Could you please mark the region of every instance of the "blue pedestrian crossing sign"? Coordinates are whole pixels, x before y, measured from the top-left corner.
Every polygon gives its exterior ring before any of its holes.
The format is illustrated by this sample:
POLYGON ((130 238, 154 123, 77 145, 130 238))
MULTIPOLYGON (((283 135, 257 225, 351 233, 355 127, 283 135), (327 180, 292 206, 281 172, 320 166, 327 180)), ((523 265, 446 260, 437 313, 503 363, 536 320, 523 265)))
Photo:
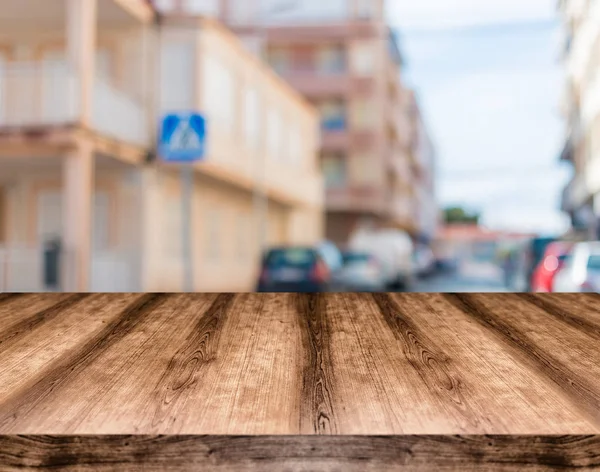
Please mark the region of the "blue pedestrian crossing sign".
POLYGON ((205 156, 206 126, 206 121, 204 117, 197 113, 181 113, 177 114, 169 114, 163 117, 159 137, 159 153, 163 160, 169 162, 194 162, 203 160, 205 156))

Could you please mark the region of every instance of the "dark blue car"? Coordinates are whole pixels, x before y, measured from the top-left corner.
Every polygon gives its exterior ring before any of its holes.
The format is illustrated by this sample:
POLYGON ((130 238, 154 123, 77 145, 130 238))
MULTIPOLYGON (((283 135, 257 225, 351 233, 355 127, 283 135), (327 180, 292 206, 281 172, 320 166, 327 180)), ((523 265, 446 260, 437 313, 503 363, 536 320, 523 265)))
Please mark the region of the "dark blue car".
POLYGON ((318 248, 304 247, 283 247, 270 249, 264 257, 259 281, 257 289, 258 292, 295 293, 310 293, 329 292, 332 287, 332 273, 318 248))

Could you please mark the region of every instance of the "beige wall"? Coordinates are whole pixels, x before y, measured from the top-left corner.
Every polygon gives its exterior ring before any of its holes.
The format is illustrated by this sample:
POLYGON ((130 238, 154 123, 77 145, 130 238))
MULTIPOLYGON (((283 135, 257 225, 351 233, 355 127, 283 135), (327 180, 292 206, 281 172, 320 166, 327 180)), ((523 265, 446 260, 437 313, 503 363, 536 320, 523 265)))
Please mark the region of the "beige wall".
MULTIPOLYGON (((8 225, 7 240, 10 244, 21 245, 33 248, 40 247, 43 242, 39 238, 38 228, 39 224, 38 218, 40 197, 47 194, 56 193, 62 194, 63 187, 60 176, 60 167, 57 166, 52 172, 45 172, 41 173, 24 169, 22 176, 12 182, 10 189, 3 192, 5 213, 8 225)), ((127 238, 122 225, 128 204, 126 189, 121 181, 124 175, 120 172, 101 171, 96 173, 94 185, 95 191, 106 195, 109 200, 109 208, 108 249, 116 249, 130 242, 127 238)), ((0 161, 0 172, 2 167, 0 161)))
MULTIPOLYGON (((254 218, 252 192, 264 174, 269 202, 268 244, 313 244, 323 237, 323 184, 317 163, 319 139, 317 113, 304 99, 243 48, 235 36, 222 27, 207 20, 170 21, 161 36, 163 41, 187 42, 192 47, 189 100, 177 106, 198 109, 207 114, 209 147, 206 162, 195 165, 196 181, 193 212, 195 288, 200 291, 253 290, 258 268, 257 222, 254 218), (229 128, 218 120, 221 102, 209 109, 210 92, 206 86, 210 61, 227 72, 232 81, 233 122, 229 128), (246 137, 246 125, 254 119, 244 119, 247 88, 256 88, 263 103, 259 110, 259 139, 254 147, 246 137), (280 147, 270 146, 268 135, 283 122, 280 147), (279 110, 274 121, 272 111, 279 110)), ((23 137, 19 170, 10 179, 11 188, 8 194, 9 246, 22 245, 29 247, 39 256, 38 217, 38 195, 50 191, 61 194, 66 211, 58 211, 75 259, 73 277, 84 281, 68 283, 78 290, 91 289, 86 280, 89 267, 94 270, 94 249, 89 250, 88 225, 91 217, 90 194, 102 192, 109 198, 108 220, 109 244, 106 250, 118 255, 124 249, 141 260, 141 268, 131 265, 130 269, 141 279, 140 290, 177 291, 182 288, 181 233, 178 171, 159 163, 144 167, 137 161, 123 159, 129 151, 127 142, 106 139, 103 129, 97 128, 93 107, 85 110, 92 133, 65 130, 65 147, 55 147, 51 130, 34 147, 23 137), (38 151, 54 156, 40 168, 38 151), (101 153, 103 162, 112 161, 108 168, 96 165, 101 153), (140 178, 131 180, 131 173, 140 178)), ((139 48, 141 29, 128 23, 127 28, 99 27, 99 45, 110 52, 111 98, 120 97, 129 104, 135 96, 139 67, 131 67, 132 51, 139 48)), ((32 29, 11 32, 12 47, 19 61, 35 61, 51 51, 65 49, 64 34, 57 28, 37 32, 32 29)), ((150 82, 155 85, 147 116, 149 122, 156 123, 157 110, 149 111, 161 99, 166 88, 185 87, 184 82, 163 80, 156 76, 150 82)), ((12 151, 0 148, 0 184, 5 170, 3 158, 13 159, 12 151)), ((74 22, 88 42, 87 52, 93 51, 83 27, 84 21, 74 22)), ((84 62, 84 49, 69 45, 78 51, 77 59, 84 62)), ((94 82, 87 77, 87 87, 95 94, 94 82)))
MULTIPOLYGON (((193 246, 195 289, 199 291, 252 291, 256 282, 259 258, 252 194, 248 192, 199 174, 196 178, 193 206, 193 246)), ((152 176, 150 187, 146 191, 151 201, 151 214, 146 217, 146 237, 152 235, 144 252, 150 266, 147 275, 145 290, 180 290, 182 283, 182 264, 180 238, 180 189, 177 171, 163 169, 152 176)), ((269 245, 314 244, 322 237, 322 213, 319 208, 294 209, 271 201, 269 208, 269 245)))
MULTIPOLYGON (((332 100, 342 100, 345 104, 346 129, 324 132, 322 154, 326 159, 328 173, 338 169, 341 175, 327 192, 326 207, 329 211, 328 218, 340 220, 338 212, 341 208, 393 220, 392 223, 413 229, 417 224, 410 210, 410 217, 397 217, 406 214, 405 207, 412 204, 411 191, 403 188, 401 192, 395 192, 396 198, 390 199, 389 174, 391 167, 399 174, 395 180, 403 186, 413 187, 413 178, 409 165, 412 133, 399 65, 395 63, 389 53, 388 30, 382 21, 375 20, 356 22, 341 17, 334 21, 289 25, 279 24, 268 31, 270 57, 281 75, 311 102, 319 105, 332 100), (346 69, 324 71, 317 65, 320 52, 333 46, 342 49, 346 62, 346 69), (367 193, 377 196, 356 206, 354 199, 356 195, 367 193), (338 182, 345 178, 343 186, 338 182)), ((258 25, 233 23, 232 27, 244 38, 257 33, 258 25)), ((337 231, 328 235, 340 238, 337 231)))

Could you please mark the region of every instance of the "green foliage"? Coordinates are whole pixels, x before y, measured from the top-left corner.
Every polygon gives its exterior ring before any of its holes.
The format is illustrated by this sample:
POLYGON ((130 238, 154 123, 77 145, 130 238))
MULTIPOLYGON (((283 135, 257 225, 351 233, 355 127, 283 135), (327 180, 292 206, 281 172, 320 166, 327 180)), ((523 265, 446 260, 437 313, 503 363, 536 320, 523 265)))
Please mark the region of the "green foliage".
POLYGON ((473 224, 478 225, 480 220, 481 214, 469 212, 461 207, 451 207, 444 210, 444 214, 445 222, 449 224, 463 223, 466 224, 473 224))

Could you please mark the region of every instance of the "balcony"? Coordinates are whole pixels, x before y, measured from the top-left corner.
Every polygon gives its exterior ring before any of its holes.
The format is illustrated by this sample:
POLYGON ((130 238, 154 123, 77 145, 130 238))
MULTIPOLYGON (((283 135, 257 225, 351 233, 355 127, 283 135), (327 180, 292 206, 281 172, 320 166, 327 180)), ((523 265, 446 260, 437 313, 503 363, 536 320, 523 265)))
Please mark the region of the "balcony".
POLYGON ((303 95, 310 98, 322 98, 334 96, 346 96, 352 91, 352 80, 348 75, 344 74, 335 75, 331 74, 321 74, 306 72, 287 72, 281 75, 289 84, 303 95))
POLYGON ((72 124, 76 121, 79 104, 79 85, 75 76, 68 68, 58 64, 24 63, 8 63, 0 71, 0 127, 33 127, 72 124))
POLYGON ((415 222, 415 209, 414 201, 409 194, 397 194, 389 201, 389 216, 393 222, 405 227, 411 227, 415 222))
MULTIPOLYGON (((77 124, 80 116, 79 84, 76 76, 66 63, 17 62, 6 64, 0 71, 0 128, 61 126, 77 124)), ((92 128, 104 136, 141 146, 148 146, 150 137, 148 116, 142 103, 114 86, 106 79, 98 77, 95 81, 93 91, 92 128)))
POLYGON ((333 117, 335 118, 322 119, 321 124, 322 138, 321 145, 322 149, 327 152, 334 152, 347 151, 349 147, 349 135, 347 131, 347 125, 345 117, 333 117))
POLYGON ((326 206, 328 211, 343 211, 362 212, 380 214, 385 212, 384 193, 382 189, 375 187, 361 187, 355 186, 353 187, 328 188, 326 192, 326 206))
POLYGON ((150 147, 150 133, 148 115, 143 102, 115 87, 107 79, 96 78, 94 86, 93 109, 92 123, 95 130, 104 135, 144 147, 150 147))

